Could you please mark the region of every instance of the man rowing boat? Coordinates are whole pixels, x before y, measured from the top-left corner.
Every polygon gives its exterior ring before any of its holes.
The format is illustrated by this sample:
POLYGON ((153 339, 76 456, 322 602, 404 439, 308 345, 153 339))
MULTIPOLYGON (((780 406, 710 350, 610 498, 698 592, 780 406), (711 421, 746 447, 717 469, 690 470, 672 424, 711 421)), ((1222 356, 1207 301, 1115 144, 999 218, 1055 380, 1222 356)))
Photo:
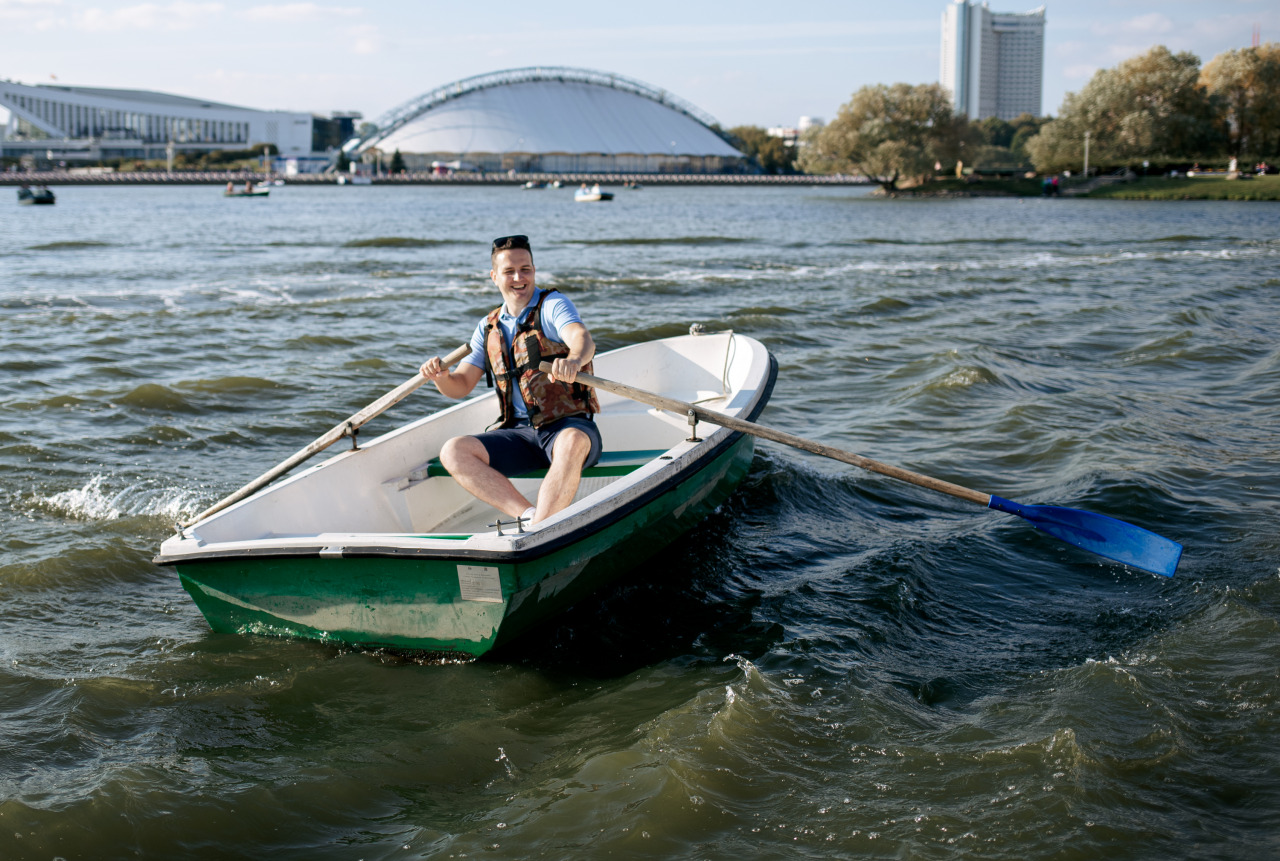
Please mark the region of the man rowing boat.
POLYGON ((600 409, 592 389, 575 382, 578 372, 591 373, 595 344, 572 302, 558 291, 536 288, 534 263, 527 235, 512 235, 493 240, 490 277, 501 293, 503 304, 480 321, 470 340, 471 352, 451 373, 438 356, 426 360, 419 370, 446 396, 457 400, 470 394, 485 373, 496 383, 502 412, 496 430, 449 439, 441 449, 440 462, 463 488, 505 514, 537 523, 563 510, 574 500, 583 468, 594 465, 601 453, 601 437, 592 417, 600 409), (548 469, 534 506, 516 489, 508 477, 543 468, 548 469), (538 370, 539 362, 550 360, 552 367, 550 376, 538 370))

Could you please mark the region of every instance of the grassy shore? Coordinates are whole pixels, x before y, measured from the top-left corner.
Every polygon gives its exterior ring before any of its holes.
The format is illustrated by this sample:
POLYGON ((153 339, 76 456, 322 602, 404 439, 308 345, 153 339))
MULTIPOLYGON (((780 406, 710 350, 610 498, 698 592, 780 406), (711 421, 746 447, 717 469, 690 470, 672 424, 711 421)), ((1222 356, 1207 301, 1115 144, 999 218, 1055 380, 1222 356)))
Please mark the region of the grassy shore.
POLYGON ((1242 200, 1275 201, 1280 200, 1280 176, 1270 175, 1246 179, 1229 180, 1224 177, 1181 177, 1175 178, 1155 177, 1101 186, 1087 195, 1092 199, 1167 200, 1242 200))
MULTIPOLYGON (((1280 175, 1270 175, 1245 179, 1228 180, 1224 176, 1168 177, 1151 177, 1101 185, 1081 196, 1095 199, 1162 200, 1243 200, 1280 201, 1280 175)), ((903 195, 952 195, 1037 197, 1042 195, 1042 180, 1038 178, 992 179, 977 180, 937 180, 904 191, 903 195)), ((1072 186, 1064 183, 1063 191, 1072 186)))

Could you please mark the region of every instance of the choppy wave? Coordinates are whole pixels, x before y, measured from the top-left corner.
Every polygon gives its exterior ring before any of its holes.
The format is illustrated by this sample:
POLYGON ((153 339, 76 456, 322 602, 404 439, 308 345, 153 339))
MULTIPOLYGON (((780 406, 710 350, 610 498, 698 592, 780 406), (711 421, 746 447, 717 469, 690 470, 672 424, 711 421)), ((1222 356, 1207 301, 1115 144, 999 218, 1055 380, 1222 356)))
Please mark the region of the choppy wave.
POLYGON ((95 475, 81 487, 61 491, 45 496, 38 496, 30 501, 34 507, 59 515, 85 521, 109 521, 129 517, 161 517, 170 522, 196 513, 199 499, 198 495, 188 490, 158 486, 148 483, 137 483, 118 488, 112 488, 113 479, 106 475, 95 475))
POLYGON ((125 406, 146 410, 157 410, 171 412, 197 412, 196 407, 181 394, 166 386, 153 383, 146 383, 135 388, 117 399, 117 402, 125 406))
POLYGON ((70 240, 68 241, 58 241, 28 246, 28 250, 39 251, 77 250, 110 247, 113 243, 89 240, 70 240))
POLYGON ((700 235, 702 236, 642 237, 626 237, 591 239, 575 239, 565 244, 596 246, 623 246, 700 245, 729 245, 751 243, 758 241, 752 238, 712 235, 700 235))
POLYGON ((347 248, 425 248, 437 246, 462 244, 462 240, 389 236, 347 241, 342 247, 347 248))

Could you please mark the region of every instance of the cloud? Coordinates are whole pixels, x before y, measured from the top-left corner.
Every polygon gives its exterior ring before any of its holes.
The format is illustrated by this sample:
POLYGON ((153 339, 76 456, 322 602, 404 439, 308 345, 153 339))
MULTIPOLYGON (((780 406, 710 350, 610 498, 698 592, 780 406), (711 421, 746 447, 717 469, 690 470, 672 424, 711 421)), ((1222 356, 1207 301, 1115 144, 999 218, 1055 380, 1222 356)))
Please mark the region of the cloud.
POLYGON ((381 38, 377 27, 373 25, 363 25, 353 29, 352 33, 354 40, 352 47, 353 53, 360 55, 370 55, 378 53, 381 48, 381 38))
POLYGON ((1063 69, 1063 77, 1070 81, 1088 81, 1098 71, 1100 67, 1094 64, 1086 63, 1069 65, 1063 69))
POLYGON ((364 10, 358 7, 329 7, 310 2, 296 2, 283 4, 256 6, 245 11, 242 16, 250 21, 269 22, 298 23, 329 17, 350 17, 362 15, 364 10))
POLYGON ((0 23, 3 23, 6 30, 34 29, 39 30, 47 30, 65 23, 54 11, 62 6, 61 0, 0 0, 0 23))
POLYGON ((224 9, 222 3, 199 3, 180 0, 166 5, 146 3, 110 10, 91 8, 78 13, 74 17, 74 24, 77 29, 93 31, 186 30, 205 24, 211 19, 219 17, 224 9))
POLYGON ((1091 25, 1090 30, 1097 36, 1158 37, 1175 31, 1174 21, 1162 13, 1150 13, 1118 22, 1103 20, 1091 25))

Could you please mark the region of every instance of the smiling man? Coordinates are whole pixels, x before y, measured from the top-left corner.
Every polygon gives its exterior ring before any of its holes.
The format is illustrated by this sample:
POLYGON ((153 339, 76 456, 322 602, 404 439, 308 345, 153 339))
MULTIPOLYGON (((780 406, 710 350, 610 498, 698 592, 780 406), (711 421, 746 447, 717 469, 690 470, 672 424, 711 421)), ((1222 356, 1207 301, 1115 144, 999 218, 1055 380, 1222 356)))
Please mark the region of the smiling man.
POLYGON ((470 493, 511 517, 522 517, 535 524, 568 507, 577 491, 582 470, 599 460, 602 439, 592 417, 600 409, 592 389, 575 382, 578 372, 591 373, 595 344, 572 302, 557 290, 537 288, 532 253, 527 235, 513 235, 493 240, 490 276, 502 295, 502 305, 480 321, 471 339, 471 353, 450 373, 437 355, 424 362, 420 370, 446 396, 457 399, 468 395, 486 372, 497 387, 502 411, 495 430, 448 440, 439 454, 444 467, 470 493), (534 506, 515 488, 508 477, 543 468, 548 470, 534 506), (551 375, 537 370, 541 361, 551 361, 551 375))

